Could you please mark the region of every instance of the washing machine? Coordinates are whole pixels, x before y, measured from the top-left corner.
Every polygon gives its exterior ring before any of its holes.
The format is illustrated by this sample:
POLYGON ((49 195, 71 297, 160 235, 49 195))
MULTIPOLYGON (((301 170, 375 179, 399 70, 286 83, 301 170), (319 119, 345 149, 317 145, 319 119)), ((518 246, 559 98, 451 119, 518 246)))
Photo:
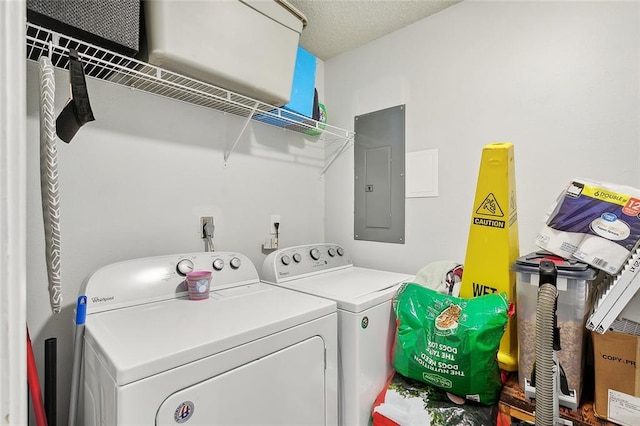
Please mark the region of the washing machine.
POLYGON ((336 425, 338 421, 337 311, 336 302, 261 283, 256 268, 245 255, 227 252, 211 252, 162 256, 126 261, 103 267, 85 279, 81 294, 86 296, 87 313, 84 331, 82 388, 78 418, 82 425, 292 425, 336 425), (189 300, 183 278, 189 270, 211 270, 213 275, 209 299, 189 300))
POLYGON ((339 376, 339 410, 340 424, 346 426, 365 426, 369 424, 371 409, 376 398, 393 371, 390 355, 396 329, 392 306, 392 299, 401 284, 414 279, 413 275, 355 267, 348 253, 340 245, 323 243, 284 248, 271 253, 265 259, 261 273, 262 281, 289 289, 335 301, 338 308, 339 376))

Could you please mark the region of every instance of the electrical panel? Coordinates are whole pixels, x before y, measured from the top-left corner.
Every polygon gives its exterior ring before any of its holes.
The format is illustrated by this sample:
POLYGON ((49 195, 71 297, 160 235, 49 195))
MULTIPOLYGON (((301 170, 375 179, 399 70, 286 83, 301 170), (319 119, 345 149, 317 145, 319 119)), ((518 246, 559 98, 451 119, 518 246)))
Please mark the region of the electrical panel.
POLYGON ((405 104, 361 115, 355 117, 355 135, 354 144, 355 178, 354 239, 404 244, 405 196, 405 104))

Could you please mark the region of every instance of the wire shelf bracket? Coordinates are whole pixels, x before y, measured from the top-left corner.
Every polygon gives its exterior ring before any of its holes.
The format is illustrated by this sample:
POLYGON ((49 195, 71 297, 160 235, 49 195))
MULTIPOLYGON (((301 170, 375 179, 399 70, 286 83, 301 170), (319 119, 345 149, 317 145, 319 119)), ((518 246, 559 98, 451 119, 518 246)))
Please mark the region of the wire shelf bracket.
POLYGON ((246 119, 244 124, 241 130, 234 143, 228 152, 225 152, 224 159, 224 164, 226 168, 231 154, 234 150, 240 139, 246 130, 254 115, 259 105, 257 101, 250 115, 246 119))

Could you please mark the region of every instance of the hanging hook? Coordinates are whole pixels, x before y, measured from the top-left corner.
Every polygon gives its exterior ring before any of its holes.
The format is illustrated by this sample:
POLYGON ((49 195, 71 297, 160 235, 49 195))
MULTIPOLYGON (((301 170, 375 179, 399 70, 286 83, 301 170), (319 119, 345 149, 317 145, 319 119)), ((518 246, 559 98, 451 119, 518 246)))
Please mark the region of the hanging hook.
POLYGON ((53 46, 60 46, 60 35, 56 33, 52 33, 51 35, 51 39, 49 42, 49 58, 53 60, 53 46))

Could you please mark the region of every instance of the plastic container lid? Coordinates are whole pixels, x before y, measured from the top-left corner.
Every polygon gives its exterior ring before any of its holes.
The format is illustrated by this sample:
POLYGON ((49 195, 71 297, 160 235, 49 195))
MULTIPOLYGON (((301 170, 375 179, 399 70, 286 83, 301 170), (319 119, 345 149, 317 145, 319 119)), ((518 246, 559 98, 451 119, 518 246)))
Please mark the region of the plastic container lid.
POLYGON ((513 271, 535 274, 539 274, 539 265, 541 261, 546 260, 554 262, 559 276, 564 277, 568 277, 576 279, 593 280, 597 275, 597 270, 591 267, 589 264, 572 259, 568 260, 558 256, 550 252, 542 250, 538 251, 519 257, 512 266, 513 271))

